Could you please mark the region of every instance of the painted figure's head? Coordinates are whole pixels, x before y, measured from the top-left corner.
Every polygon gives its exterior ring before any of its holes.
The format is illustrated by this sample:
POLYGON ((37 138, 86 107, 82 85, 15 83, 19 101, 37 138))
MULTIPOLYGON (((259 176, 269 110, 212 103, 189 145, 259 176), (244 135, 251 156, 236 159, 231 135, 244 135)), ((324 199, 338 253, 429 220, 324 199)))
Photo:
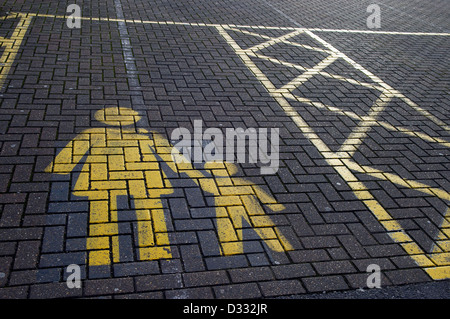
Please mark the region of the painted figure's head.
POLYGON ((138 112, 129 108, 121 107, 109 107, 100 110, 96 112, 94 116, 96 120, 102 123, 113 126, 123 126, 132 125, 138 122, 141 118, 138 112))

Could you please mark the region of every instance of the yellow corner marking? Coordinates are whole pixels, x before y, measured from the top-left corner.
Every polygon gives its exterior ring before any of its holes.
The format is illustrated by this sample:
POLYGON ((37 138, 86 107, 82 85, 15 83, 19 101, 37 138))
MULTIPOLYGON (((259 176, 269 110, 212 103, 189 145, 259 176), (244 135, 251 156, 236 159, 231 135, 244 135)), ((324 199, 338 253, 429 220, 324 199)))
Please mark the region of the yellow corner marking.
POLYGON ((5 49, 0 59, 0 63, 3 67, 0 67, 0 89, 4 84, 14 62, 19 49, 22 43, 24 38, 33 18, 34 17, 26 14, 18 13, 9 13, 6 17, 2 17, 2 19, 20 19, 10 38, 0 37, 0 46, 5 49))
POLYGON ((440 267, 435 267, 425 268, 425 271, 429 274, 432 279, 437 280, 441 280, 450 278, 450 266, 444 266, 440 267))
POLYGON ((407 234, 402 231, 396 231, 398 232, 393 232, 389 233, 389 236, 394 240, 399 243, 409 242, 413 241, 412 240, 407 234))
POLYGON ((430 256, 431 260, 437 264, 439 266, 450 266, 450 253, 442 252, 444 253, 438 253, 430 254, 430 256))

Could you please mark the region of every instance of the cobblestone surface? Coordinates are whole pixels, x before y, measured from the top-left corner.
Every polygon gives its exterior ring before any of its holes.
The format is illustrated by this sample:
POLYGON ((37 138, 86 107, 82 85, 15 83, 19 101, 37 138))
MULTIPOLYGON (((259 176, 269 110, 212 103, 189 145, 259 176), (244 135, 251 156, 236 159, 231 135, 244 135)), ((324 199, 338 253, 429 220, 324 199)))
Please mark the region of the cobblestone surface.
POLYGON ((377 1, 381 9, 381 29, 366 28, 368 1, 297 1, 291 0, 175 1, 113 0, 85 1, 81 6, 81 29, 68 29, 64 15, 71 1, 3 1, 0 8, 0 298, 110 297, 115 298, 266 298, 366 288, 369 264, 380 265, 382 287, 450 279, 450 163, 448 59, 450 33, 448 1, 377 1), (259 164, 213 165, 173 164, 171 133, 180 126, 194 132, 194 120, 202 120, 204 128, 280 128, 280 161, 277 173, 262 175, 259 164), (81 266, 82 289, 67 288, 68 264, 81 266))

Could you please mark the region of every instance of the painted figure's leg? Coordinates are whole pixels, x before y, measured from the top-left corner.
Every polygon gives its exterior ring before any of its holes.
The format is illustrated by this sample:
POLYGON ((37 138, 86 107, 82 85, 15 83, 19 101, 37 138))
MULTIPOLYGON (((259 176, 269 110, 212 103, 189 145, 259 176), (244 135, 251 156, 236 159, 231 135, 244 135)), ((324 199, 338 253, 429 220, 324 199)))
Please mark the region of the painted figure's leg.
POLYGON ((219 241, 221 245, 223 255, 243 254, 243 244, 239 239, 236 233, 235 228, 242 228, 242 214, 238 209, 244 207, 233 206, 228 208, 229 217, 220 217, 216 218, 216 225, 219 241), (234 227, 229 216, 232 216, 233 216, 233 221, 236 223, 234 227))
POLYGON ((141 210, 137 210, 138 218, 137 224, 138 244, 138 252, 140 260, 147 260, 168 259, 172 258, 168 233, 164 211, 160 200, 138 199, 134 199, 134 205, 136 209, 143 209, 141 210))
POLYGON ((90 204, 89 237, 87 239, 87 249, 89 252, 89 260, 88 262, 89 266, 99 266, 111 264, 109 236, 119 233, 118 232, 116 223, 109 223, 109 205, 108 201, 91 201, 90 204))
POLYGON ((243 239, 242 232, 243 234, 243 220, 246 220, 249 226, 251 225, 244 207, 242 206, 231 206, 226 208, 230 218, 218 218, 217 221, 218 234, 222 247, 223 255, 229 255, 240 254, 244 253, 242 238, 243 239), (232 222, 231 224, 230 219, 232 222))
MULTIPOLYGON (((242 221, 245 220, 248 224, 252 226, 257 235, 263 240, 272 251, 280 252, 293 249, 292 245, 289 242, 282 234, 279 230, 275 232, 276 226, 270 217, 265 214, 261 206, 254 196, 241 196, 241 199, 244 204, 244 206, 231 207, 229 210, 231 218, 236 229, 240 229, 242 239, 242 221)), ((238 253, 239 249, 243 249, 242 246, 236 246, 236 253, 238 253)))

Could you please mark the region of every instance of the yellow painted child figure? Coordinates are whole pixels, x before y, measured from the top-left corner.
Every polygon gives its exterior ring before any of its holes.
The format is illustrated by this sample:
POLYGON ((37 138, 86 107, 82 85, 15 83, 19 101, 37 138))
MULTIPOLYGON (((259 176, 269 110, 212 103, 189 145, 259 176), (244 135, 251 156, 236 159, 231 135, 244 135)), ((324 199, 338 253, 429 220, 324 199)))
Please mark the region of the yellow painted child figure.
POLYGON ((215 203, 217 232, 223 255, 244 254, 244 248, 243 235, 244 229, 244 222, 251 227, 270 249, 276 252, 280 252, 293 250, 293 247, 277 227, 270 217, 263 209, 264 206, 275 212, 285 209, 284 205, 277 203, 276 199, 267 193, 261 188, 247 180, 233 176, 237 173, 237 169, 236 165, 226 162, 207 162, 204 167, 206 170, 210 170, 213 178, 208 178, 198 171, 194 171, 190 169, 190 164, 178 164, 178 166, 188 165, 185 170, 179 168, 178 172, 187 174, 205 191, 214 195, 215 203))
MULTIPOLYGON (((56 157, 46 170, 55 174, 70 174, 79 163, 83 165, 72 191, 72 195, 87 197, 90 203, 89 220, 89 236, 87 240, 87 249, 89 253, 89 266, 108 265, 112 262, 120 262, 118 203, 119 195, 129 199, 136 214, 138 255, 140 260, 168 259, 172 258, 161 196, 173 192, 172 186, 161 169, 153 150, 169 146, 163 137, 153 132, 153 140, 146 135, 147 131, 143 129, 136 130, 135 124, 140 118, 137 112, 128 108, 111 107, 95 112, 96 120, 109 126, 105 128, 94 128, 85 130, 69 143, 56 157)), ((167 164, 172 168, 173 164, 169 160, 167 164)))

